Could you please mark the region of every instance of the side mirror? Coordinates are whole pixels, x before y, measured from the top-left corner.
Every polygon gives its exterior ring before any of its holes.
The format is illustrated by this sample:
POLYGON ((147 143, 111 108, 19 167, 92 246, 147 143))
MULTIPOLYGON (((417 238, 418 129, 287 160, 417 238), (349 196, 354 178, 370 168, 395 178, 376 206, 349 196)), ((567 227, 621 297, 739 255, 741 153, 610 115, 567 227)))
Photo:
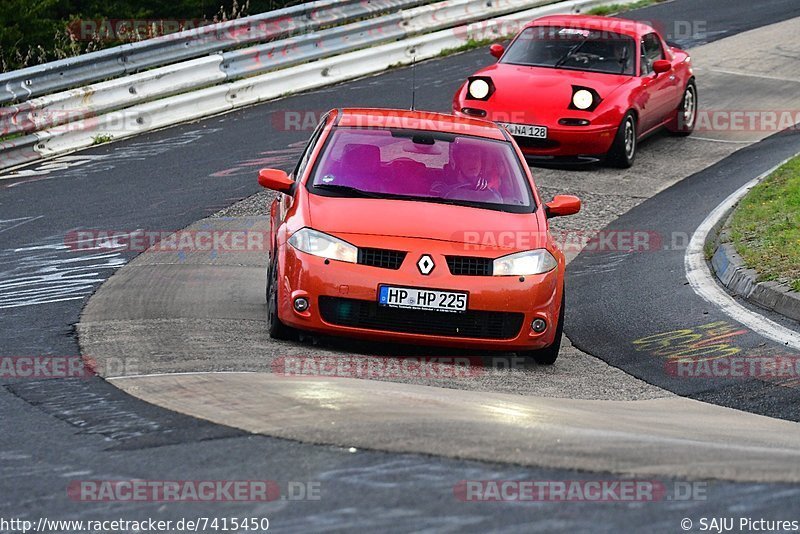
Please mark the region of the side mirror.
POLYGON ((276 169, 262 169, 259 171, 258 180, 259 184, 263 187, 286 194, 291 195, 294 189, 295 183, 284 171, 276 169))
POLYGON ((503 45, 499 44, 493 44, 489 47, 490 53, 491 55, 499 59, 503 55, 504 51, 505 50, 503 45))
POLYGON ((556 195, 552 201, 545 204, 546 215, 549 217, 565 216, 572 215, 579 212, 581 207, 581 202, 578 197, 571 195, 556 195))
POLYGON ((661 59, 663 60, 658 60, 653 63, 653 71, 658 74, 669 72, 672 68, 672 64, 669 60, 661 59))

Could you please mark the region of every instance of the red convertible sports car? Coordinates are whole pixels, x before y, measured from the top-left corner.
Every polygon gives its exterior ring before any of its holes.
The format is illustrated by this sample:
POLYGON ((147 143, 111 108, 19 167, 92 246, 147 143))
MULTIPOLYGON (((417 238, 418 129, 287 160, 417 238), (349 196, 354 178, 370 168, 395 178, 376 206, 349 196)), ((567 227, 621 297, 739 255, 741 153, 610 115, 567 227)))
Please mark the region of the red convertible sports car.
POLYGON ((503 124, 514 137, 526 156, 533 161, 605 161, 614 166, 630 167, 634 161, 638 141, 664 126, 677 135, 689 135, 694 128, 697 106, 697 92, 689 56, 685 51, 667 45, 660 35, 649 25, 619 18, 573 15, 543 17, 528 24, 513 40, 507 50, 500 44, 491 45, 490 51, 500 61, 470 76, 454 96, 453 109, 457 116, 483 118, 503 124))
POLYGON ((281 193, 271 204, 270 260, 267 275, 267 311, 270 336, 285 339, 298 330, 351 337, 418 344, 513 351, 551 365, 558 355, 564 316, 564 257, 548 231, 548 218, 578 212, 581 200, 564 194, 545 204, 541 200, 523 155, 505 128, 488 121, 434 113, 391 110, 347 109, 330 111, 320 122, 292 175, 271 168, 259 171, 259 184, 281 193))

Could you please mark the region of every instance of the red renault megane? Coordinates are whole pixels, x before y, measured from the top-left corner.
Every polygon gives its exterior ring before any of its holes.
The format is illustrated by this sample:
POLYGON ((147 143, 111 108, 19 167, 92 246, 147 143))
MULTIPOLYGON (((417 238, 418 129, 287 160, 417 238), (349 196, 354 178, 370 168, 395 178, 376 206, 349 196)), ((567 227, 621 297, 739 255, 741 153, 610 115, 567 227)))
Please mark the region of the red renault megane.
POLYGON ((298 330, 343 336, 419 344, 516 351, 548 365, 558 356, 564 317, 564 256, 549 233, 549 218, 578 212, 581 200, 565 195, 542 203, 525 159, 507 131, 492 122, 433 113, 390 110, 348 109, 331 111, 322 119, 291 176, 281 170, 265 169, 259 172, 259 184, 281 193, 271 205, 270 259, 267 278, 269 335, 284 339, 298 330))
POLYGON ((697 109, 697 91, 689 55, 685 51, 667 45, 660 35, 649 25, 617 18, 573 15, 542 17, 528 24, 515 38, 506 51, 501 44, 491 45, 490 52, 500 60, 469 77, 454 96, 453 110, 456 115, 487 119, 504 124, 529 159, 536 161, 604 161, 620 167, 630 167, 634 161, 638 141, 664 126, 677 135, 688 135, 693 131, 697 109))

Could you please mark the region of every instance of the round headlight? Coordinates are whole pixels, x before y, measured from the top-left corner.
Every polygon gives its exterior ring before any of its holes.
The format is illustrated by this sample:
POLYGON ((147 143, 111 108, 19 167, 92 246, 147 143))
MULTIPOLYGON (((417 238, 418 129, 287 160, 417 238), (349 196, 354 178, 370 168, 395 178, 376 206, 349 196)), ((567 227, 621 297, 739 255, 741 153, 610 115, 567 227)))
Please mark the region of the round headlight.
POLYGON ((483 99, 487 97, 489 93, 490 89, 489 84, 484 80, 480 79, 476 79, 471 81, 468 89, 471 96, 476 99, 483 99))
POLYGON ((573 94, 572 101, 574 106, 579 109, 583 110, 587 109, 591 107, 594 101, 594 97, 590 91, 584 89, 580 89, 573 94))

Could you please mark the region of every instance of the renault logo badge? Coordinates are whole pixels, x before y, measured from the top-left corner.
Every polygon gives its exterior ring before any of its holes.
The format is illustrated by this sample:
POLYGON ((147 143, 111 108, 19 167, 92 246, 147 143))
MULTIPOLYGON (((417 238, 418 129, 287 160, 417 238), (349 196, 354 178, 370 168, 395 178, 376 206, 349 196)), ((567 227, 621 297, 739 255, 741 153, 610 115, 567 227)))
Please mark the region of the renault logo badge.
POLYGON ((422 275, 428 275, 434 270, 435 266, 434 262, 431 256, 427 254, 423 254, 420 258, 417 263, 417 267, 422 275))

